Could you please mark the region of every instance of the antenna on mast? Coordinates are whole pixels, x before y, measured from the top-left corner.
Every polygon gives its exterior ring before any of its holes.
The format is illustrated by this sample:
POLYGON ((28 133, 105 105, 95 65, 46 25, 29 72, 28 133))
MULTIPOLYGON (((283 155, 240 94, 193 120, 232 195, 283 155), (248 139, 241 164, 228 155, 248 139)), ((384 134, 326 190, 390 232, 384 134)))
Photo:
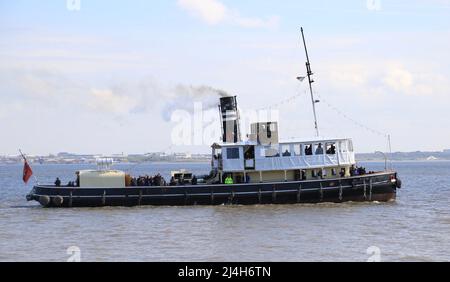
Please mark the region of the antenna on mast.
MULTIPOLYGON (((313 73, 311 70, 309 58, 305 39, 304 34, 302 26, 301 29, 302 37, 306 55, 307 62, 306 63, 307 74, 309 85, 312 105, 314 117, 314 123, 317 137, 319 136, 319 132, 317 118, 315 104, 319 102, 319 100, 315 100, 314 97, 312 88, 312 84, 314 81, 312 78, 313 73)), ((297 79, 301 81, 305 78, 303 77, 298 77, 297 79)))

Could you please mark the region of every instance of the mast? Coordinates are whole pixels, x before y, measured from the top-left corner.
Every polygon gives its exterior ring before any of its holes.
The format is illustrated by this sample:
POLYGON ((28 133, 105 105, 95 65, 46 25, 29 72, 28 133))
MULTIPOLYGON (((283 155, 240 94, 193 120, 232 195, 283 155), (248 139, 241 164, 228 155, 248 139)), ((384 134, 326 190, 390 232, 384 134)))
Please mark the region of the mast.
POLYGON ((319 137, 319 132, 317 118, 315 104, 319 102, 319 100, 315 100, 314 97, 313 93, 312 84, 314 81, 312 78, 313 73, 312 73, 306 44, 306 43, 302 26, 301 29, 302 37, 306 55, 307 63, 306 61, 306 66, 308 79, 310 92, 312 105, 314 118, 314 124, 316 132, 316 136, 319 137))

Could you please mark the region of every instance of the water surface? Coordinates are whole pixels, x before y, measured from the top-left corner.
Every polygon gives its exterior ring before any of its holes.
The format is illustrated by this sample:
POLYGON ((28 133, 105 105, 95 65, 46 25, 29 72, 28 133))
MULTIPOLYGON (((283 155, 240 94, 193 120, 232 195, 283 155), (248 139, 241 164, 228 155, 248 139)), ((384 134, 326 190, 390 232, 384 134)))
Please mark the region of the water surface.
MULTIPOLYGON (((373 246, 380 251, 381 261, 449 261, 450 239, 450 162, 399 162, 394 164, 403 182, 403 188, 399 191, 397 201, 388 203, 358 203, 298 205, 163 207, 44 209, 35 202, 26 202, 25 197, 34 181, 30 181, 30 185, 24 185, 21 180, 22 165, 0 165, 0 261, 66 261, 69 257, 66 250, 73 245, 81 249, 81 261, 318 261, 366 261, 374 253, 368 254, 367 249, 373 246)), ((86 165, 67 165, 35 164, 32 169, 40 182, 53 182, 58 175, 64 183, 73 179, 74 171, 93 167, 86 165)), ((153 174, 160 171, 166 177, 175 169, 188 168, 199 174, 208 172, 208 164, 160 164, 118 165, 117 169, 132 170, 137 174, 153 174)), ((383 163, 364 163, 368 170, 383 168, 383 163)))

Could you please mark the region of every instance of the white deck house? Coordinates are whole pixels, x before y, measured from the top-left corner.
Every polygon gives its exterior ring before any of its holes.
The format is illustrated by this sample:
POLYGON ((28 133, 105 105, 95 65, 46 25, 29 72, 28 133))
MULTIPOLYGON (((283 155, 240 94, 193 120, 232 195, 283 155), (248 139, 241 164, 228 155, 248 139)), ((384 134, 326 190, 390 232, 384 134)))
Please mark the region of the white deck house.
POLYGON ((329 178, 339 176, 348 176, 350 167, 355 164, 352 140, 347 138, 325 139, 319 139, 300 141, 278 142, 278 128, 275 122, 253 124, 248 140, 235 143, 215 143, 212 147, 212 168, 218 170, 221 175, 231 174, 236 181, 241 182, 247 181, 252 182, 285 181, 321 178, 329 178))

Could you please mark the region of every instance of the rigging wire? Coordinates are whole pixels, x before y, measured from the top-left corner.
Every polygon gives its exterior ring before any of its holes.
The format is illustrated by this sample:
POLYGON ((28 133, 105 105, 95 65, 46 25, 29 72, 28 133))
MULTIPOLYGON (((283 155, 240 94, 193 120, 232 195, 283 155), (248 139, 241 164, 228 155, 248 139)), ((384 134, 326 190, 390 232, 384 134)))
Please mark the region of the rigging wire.
MULTIPOLYGON (((370 132, 374 134, 385 138, 389 138, 389 134, 380 131, 367 126, 359 122, 345 113, 344 112, 321 97, 321 95, 317 93, 314 94, 320 98, 320 102, 322 102, 328 107, 338 114, 339 115, 353 123, 353 124, 370 132)), ((306 94, 306 89, 304 92, 294 95, 274 104, 272 104, 269 106, 256 109, 256 111, 269 110, 278 108, 283 105, 291 102, 306 94)))
POLYGON ((382 137, 387 138, 389 137, 389 134, 381 132, 381 131, 371 128, 365 125, 350 117, 342 111, 336 107, 332 105, 328 102, 322 98, 320 94, 316 94, 320 99, 321 103, 322 102, 328 107, 334 111, 341 116, 350 121, 357 126, 366 130, 374 134, 382 137))
MULTIPOLYGON (((391 141, 390 134, 375 129, 363 124, 350 116, 326 100, 319 94, 315 93, 323 104, 324 104, 340 116, 351 122, 352 124, 369 132, 373 134, 381 137, 386 138, 386 152, 389 152, 389 155, 392 155, 391 141)), ((291 102, 299 98, 304 94, 306 95, 306 89, 305 91, 292 96, 285 99, 279 102, 266 107, 260 108, 256 111, 265 110, 270 110, 274 109, 291 102)), ((299 137, 290 137, 286 139, 295 139, 299 137)), ((392 162, 390 159, 390 165, 392 169, 392 162)))
POLYGON ((256 109, 254 110, 259 111, 270 110, 278 108, 281 106, 293 101, 300 97, 304 93, 299 93, 292 96, 278 102, 270 105, 271 106, 268 106, 256 109))

